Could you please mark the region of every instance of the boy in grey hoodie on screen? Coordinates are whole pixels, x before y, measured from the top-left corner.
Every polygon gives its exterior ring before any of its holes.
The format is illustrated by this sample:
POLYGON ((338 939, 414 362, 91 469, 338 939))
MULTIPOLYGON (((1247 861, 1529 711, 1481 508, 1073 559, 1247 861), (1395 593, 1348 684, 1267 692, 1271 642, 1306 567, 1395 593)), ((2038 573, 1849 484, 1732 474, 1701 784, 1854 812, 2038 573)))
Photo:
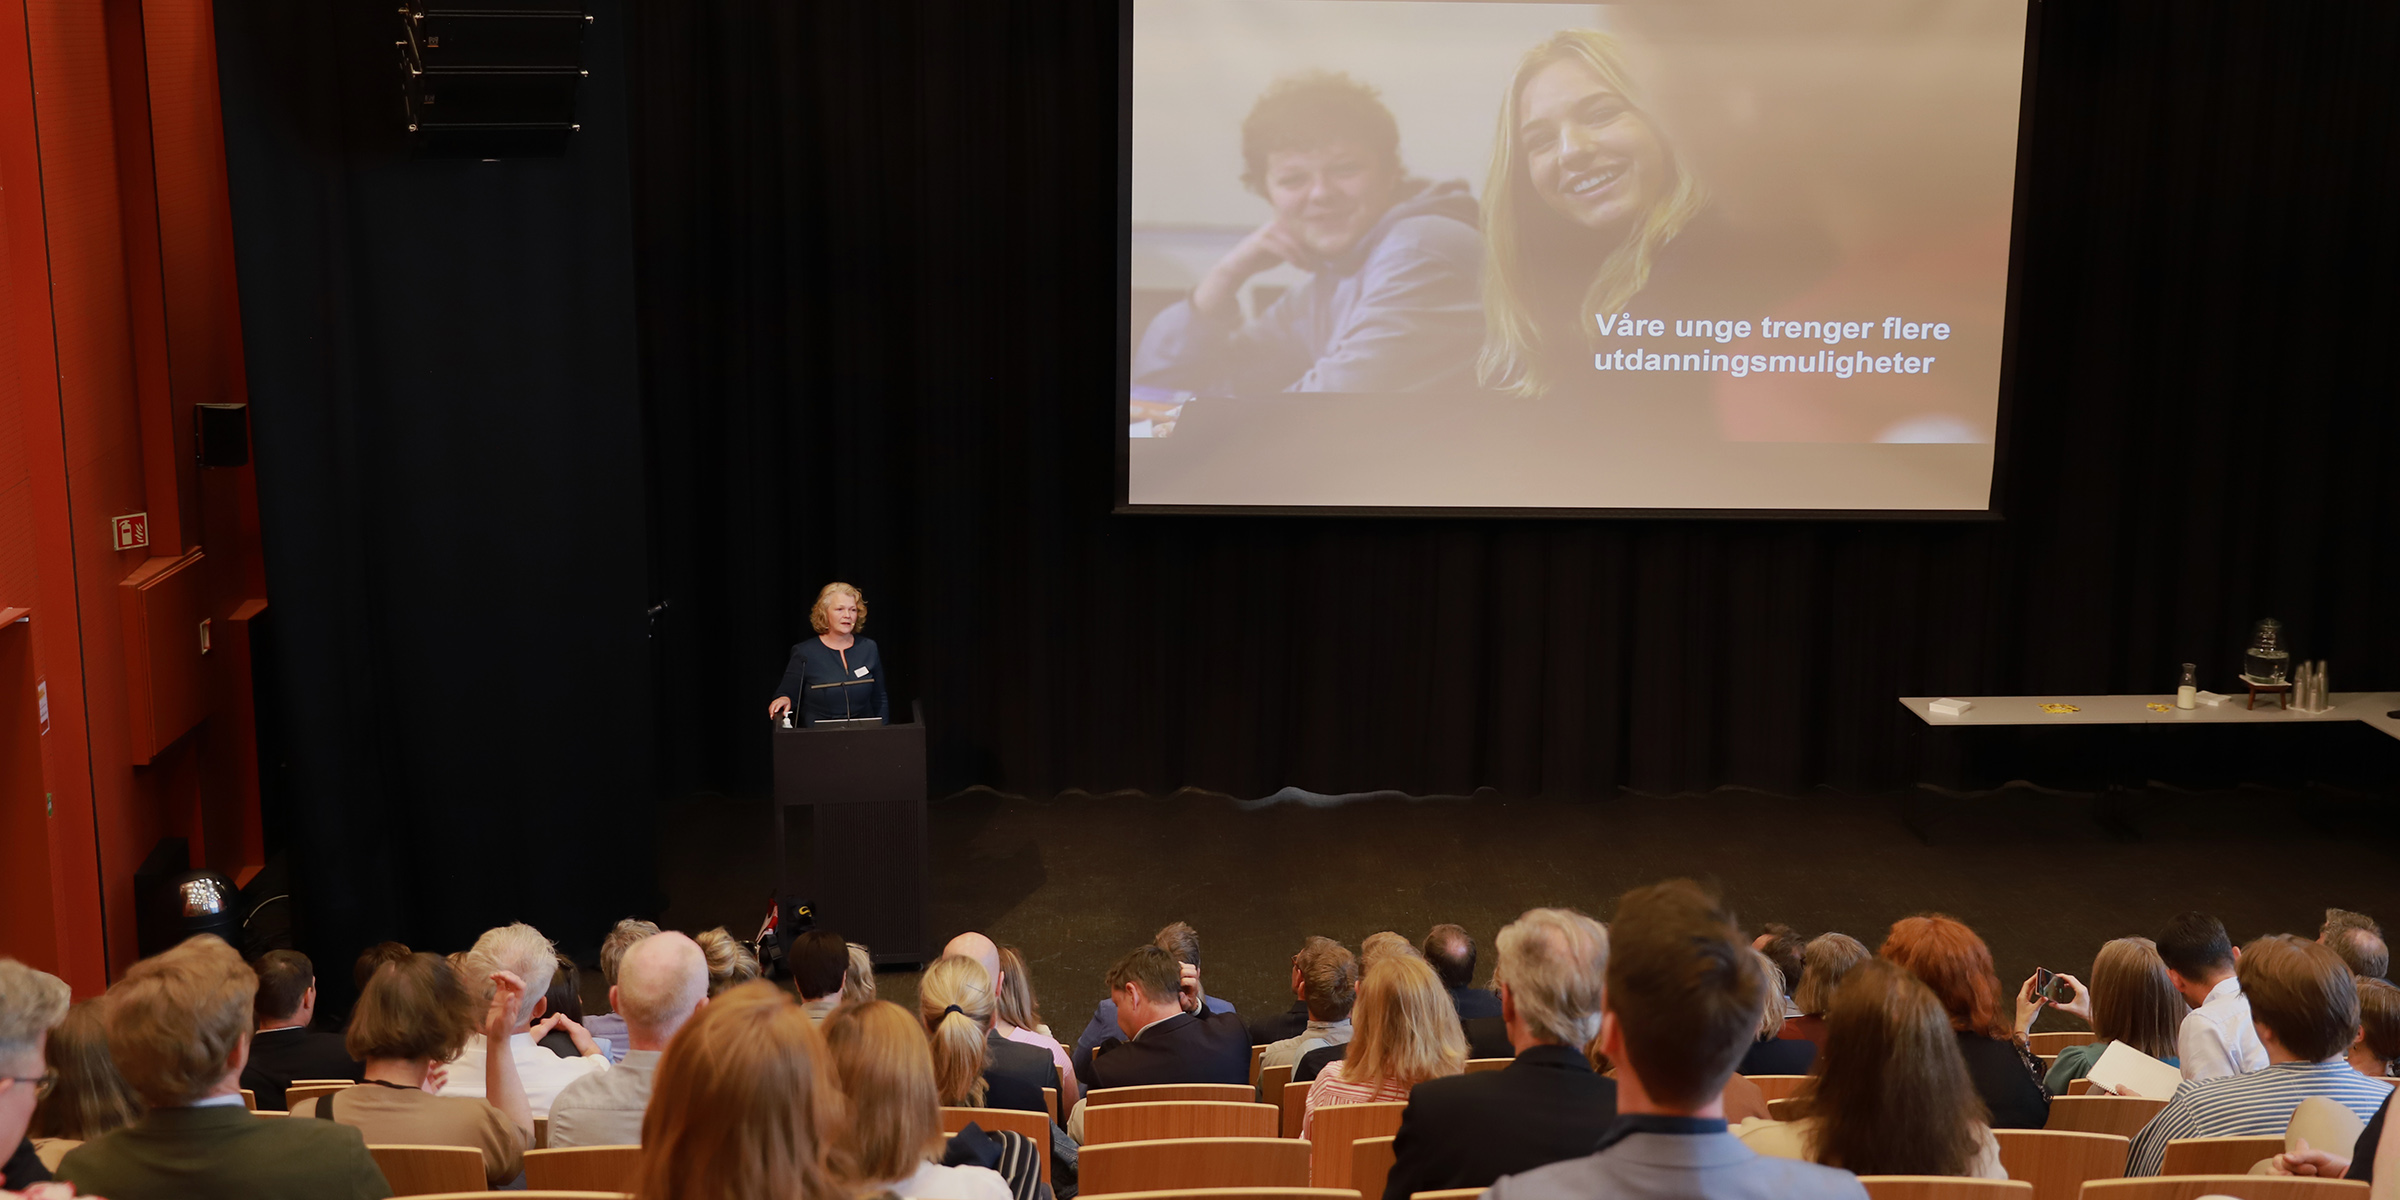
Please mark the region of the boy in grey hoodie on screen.
POLYGON ((1478 287, 1482 250, 1476 203, 1463 181, 1431 182, 1407 177, 1399 158, 1397 124, 1373 89, 1340 74, 1314 73, 1279 80, 1262 95, 1243 124, 1244 183, 1271 204, 1275 214, 1214 265, 1192 292, 1154 318, 1133 358, 1133 384, 1233 396, 1289 391, 1385 393, 1473 387, 1473 364, 1484 334, 1478 287), (1250 277, 1288 261, 1312 274, 1248 321, 1242 319, 1237 293, 1250 277))

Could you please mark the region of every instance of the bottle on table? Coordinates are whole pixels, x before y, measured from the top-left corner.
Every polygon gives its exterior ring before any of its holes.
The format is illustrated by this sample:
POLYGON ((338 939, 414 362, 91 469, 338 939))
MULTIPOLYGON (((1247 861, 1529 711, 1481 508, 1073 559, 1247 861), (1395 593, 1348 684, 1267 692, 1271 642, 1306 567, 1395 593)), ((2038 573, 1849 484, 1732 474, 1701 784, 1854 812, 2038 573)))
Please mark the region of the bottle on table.
POLYGON ((2177 691, 2177 706, 2182 709, 2196 709, 2197 680, 2195 663, 2182 663, 2181 679, 2177 691))

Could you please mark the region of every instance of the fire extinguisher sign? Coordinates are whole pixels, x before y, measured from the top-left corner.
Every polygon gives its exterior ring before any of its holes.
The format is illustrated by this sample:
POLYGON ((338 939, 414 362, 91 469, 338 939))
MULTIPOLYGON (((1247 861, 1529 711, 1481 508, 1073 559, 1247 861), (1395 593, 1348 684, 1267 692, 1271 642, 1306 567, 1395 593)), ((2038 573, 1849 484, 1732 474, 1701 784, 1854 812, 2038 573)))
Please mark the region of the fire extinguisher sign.
POLYGON ((111 518, 114 549, 120 551, 145 547, 149 544, 146 511, 111 518))

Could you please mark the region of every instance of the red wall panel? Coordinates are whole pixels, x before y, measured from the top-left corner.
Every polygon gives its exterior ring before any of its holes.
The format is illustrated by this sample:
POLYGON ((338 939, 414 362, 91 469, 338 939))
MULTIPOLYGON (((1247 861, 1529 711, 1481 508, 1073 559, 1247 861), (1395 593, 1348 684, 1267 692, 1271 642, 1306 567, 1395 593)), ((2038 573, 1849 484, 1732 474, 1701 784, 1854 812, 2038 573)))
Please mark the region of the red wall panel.
POLYGON ((158 674, 147 644, 196 638, 199 615, 221 633, 264 608, 253 475, 248 468, 203 471, 192 464, 191 405, 245 402, 209 5, 205 0, 0 0, 0 435, 0 602, 34 612, 0 654, 0 796, 0 873, 46 883, 52 898, 46 929, 12 919, 0 947, 61 973, 89 993, 136 957, 132 874, 162 836, 188 837, 197 860, 245 880, 263 856, 245 627, 196 667, 177 659, 179 712, 162 722, 159 703, 135 706, 128 665, 158 674), (121 583, 155 557, 174 558, 203 547, 172 620, 148 621, 121 583), (113 549, 110 517, 139 510, 150 513, 151 547, 113 549), (50 730, 25 743, 24 677, 48 686, 50 730), (46 838, 33 840, 28 808, 25 746, 37 747, 46 838), (135 707, 150 713, 149 737, 134 737, 135 707))

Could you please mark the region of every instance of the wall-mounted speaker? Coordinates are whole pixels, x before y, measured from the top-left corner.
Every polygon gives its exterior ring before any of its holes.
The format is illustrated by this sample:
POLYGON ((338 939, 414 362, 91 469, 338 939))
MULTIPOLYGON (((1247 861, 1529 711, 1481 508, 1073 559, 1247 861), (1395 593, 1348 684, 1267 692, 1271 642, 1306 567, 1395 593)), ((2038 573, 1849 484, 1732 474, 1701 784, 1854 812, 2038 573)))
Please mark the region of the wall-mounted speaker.
POLYGON ((591 20, 578 0, 410 0, 400 8, 403 36, 397 44, 407 128, 420 152, 444 156, 517 157, 562 154, 577 127, 576 102, 580 82, 588 73, 582 61, 584 33, 591 20))

